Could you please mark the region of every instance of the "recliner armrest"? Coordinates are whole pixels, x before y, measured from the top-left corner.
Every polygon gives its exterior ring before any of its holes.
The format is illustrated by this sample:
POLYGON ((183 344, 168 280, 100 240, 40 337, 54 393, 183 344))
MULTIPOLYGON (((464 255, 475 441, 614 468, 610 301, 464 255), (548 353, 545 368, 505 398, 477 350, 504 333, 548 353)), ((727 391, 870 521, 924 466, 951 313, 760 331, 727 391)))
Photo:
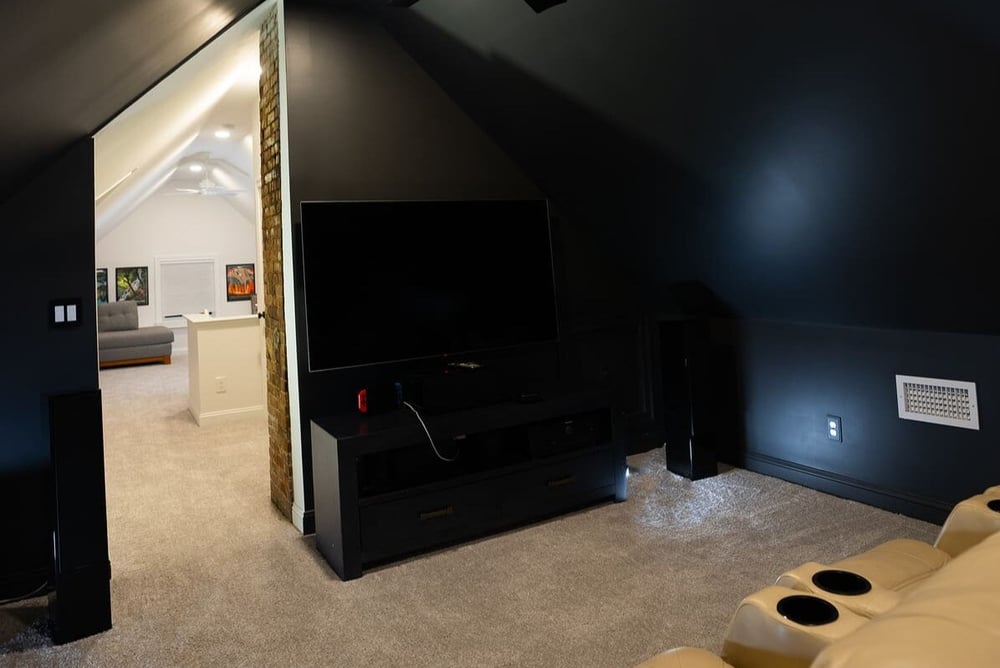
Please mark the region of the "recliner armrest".
POLYGON ((832 643, 859 629, 869 620, 824 597, 776 586, 771 586, 748 596, 740 603, 727 630, 722 652, 723 659, 740 668, 807 668, 819 653, 832 643))
POLYGON ((679 647, 659 654, 639 664, 634 668, 732 668, 732 666, 710 651, 701 648, 691 647, 679 647))
POLYGON ((1000 531, 1000 487, 988 488, 985 493, 973 496, 958 503, 952 510, 941 529, 935 543, 935 547, 955 557, 977 544, 990 535, 1000 531))

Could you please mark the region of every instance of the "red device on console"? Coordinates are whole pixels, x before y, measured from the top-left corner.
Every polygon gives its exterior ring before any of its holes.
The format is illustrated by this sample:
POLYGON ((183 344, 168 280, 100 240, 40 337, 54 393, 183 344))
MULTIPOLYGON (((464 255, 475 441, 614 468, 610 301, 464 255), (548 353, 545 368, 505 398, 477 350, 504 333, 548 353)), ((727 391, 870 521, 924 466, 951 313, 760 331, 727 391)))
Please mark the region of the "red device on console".
POLYGON ((357 407, 359 412, 366 415, 392 410, 399 407, 402 403, 402 384, 397 382, 383 386, 376 386, 360 389, 357 393, 357 407))

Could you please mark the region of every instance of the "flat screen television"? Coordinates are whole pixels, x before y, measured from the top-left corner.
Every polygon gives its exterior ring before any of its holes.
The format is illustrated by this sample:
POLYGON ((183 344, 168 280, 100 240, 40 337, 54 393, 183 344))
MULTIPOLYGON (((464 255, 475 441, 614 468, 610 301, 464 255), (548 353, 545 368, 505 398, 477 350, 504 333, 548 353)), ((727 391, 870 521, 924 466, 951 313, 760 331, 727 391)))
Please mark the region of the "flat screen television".
POLYGON ((555 341, 559 338, 547 200, 529 200, 395 201, 313 201, 301 203, 301 241, 309 371, 313 372, 436 357, 452 356, 555 341))

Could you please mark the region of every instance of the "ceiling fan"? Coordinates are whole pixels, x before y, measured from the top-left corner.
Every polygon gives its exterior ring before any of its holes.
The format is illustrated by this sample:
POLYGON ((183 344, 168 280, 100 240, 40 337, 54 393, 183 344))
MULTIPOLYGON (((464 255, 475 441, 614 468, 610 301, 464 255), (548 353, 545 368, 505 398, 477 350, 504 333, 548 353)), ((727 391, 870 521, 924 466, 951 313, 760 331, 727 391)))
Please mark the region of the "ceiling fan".
POLYGON ((200 181, 197 188, 186 188, 176 187, 175 192, 186 194, 207 195, 236 195, 247 191, 240 189, 228 188, 220 186, 210 179, 205 178, 200 181))

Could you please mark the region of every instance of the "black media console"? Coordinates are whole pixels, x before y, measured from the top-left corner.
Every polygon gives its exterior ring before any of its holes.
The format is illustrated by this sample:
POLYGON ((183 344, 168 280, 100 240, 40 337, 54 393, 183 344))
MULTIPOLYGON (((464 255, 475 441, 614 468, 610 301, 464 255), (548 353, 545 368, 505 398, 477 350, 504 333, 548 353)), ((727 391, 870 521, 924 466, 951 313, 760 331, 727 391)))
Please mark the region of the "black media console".
POLYGON ((626 488, 625 449, 610 405, 604 393, 575 392, 549 395, 530 403, 511 402, 422 417, 441 455, 454 461, 442 461, 434 452, 416 416, 406 407, 373 416, 346 415, 317 418, 311 425, 317 547, 343 581, 360 577, 363 568, 552 516, 606 500, 625 500, 626 488))

